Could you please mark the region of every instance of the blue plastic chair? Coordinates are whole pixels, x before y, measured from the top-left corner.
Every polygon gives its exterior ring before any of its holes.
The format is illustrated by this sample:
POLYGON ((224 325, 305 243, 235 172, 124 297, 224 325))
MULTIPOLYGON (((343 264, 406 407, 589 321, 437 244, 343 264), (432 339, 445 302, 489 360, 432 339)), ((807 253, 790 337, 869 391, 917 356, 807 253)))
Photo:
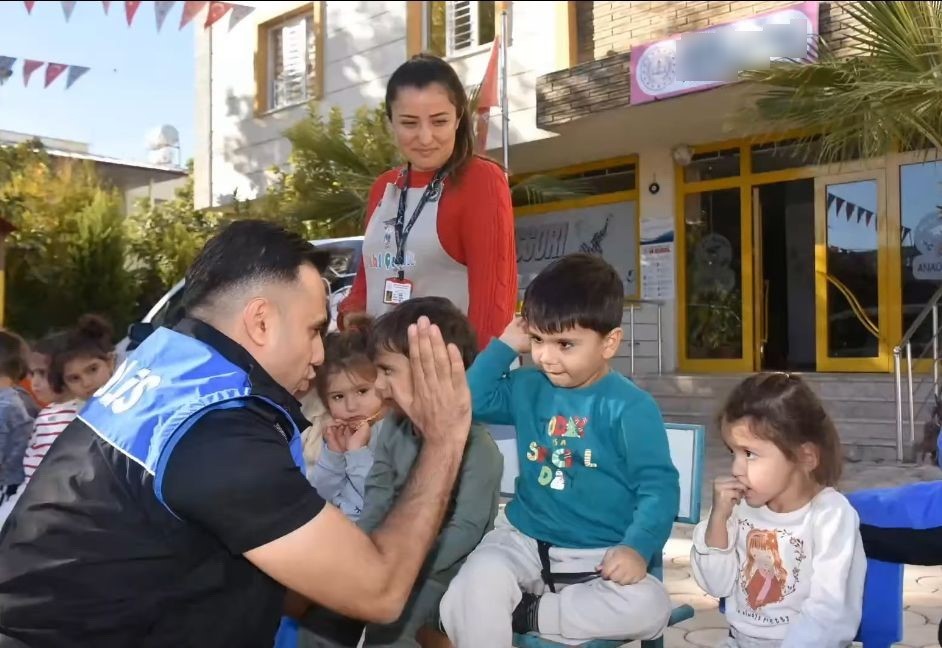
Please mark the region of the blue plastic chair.
MULTIPOLYGON (((671 457, 680 474, 681 488, 681 510, 674 521, 694 525, 700 521, 701 499, 701 486, 705 456, 705 427, 701 425, 675 424, 667 423, 671 457)), ((590 640, 576 646, 559 643, 532 633, 527 635, 515 634, 513 639, 515 648, 620 648, 628 640, 590 640)), ((508 485, 513 483, 517 469, 517 457, 511 429, 508 433, 507 429, 495 430, 495 438, 504 455, 505 467, 503 489, 509 491, 508 485)), ((672 626, 694 617, 695 611, 691 606, 684 604, 673 609, 668 625, 672 626)), ((659 553, 649 566, 648 573, 663 581, 663 556, 659 553)), ((641 642, 642 648, 664 648, 663 637, 641 642)), ((513 493, 505 492, 507 496, 513 493)))

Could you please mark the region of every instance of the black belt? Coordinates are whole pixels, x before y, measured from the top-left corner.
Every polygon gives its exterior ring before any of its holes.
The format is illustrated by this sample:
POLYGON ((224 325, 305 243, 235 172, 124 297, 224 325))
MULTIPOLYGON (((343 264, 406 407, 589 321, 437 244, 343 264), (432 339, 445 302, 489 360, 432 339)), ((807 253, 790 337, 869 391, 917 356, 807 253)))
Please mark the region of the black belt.
POLYGON ((551 592, 556 593, 556 582, 565 585, 569 585, 583 583, 593 580, 601 576, 597 571, 587 572, 575 572, 553 573, 550 568, 549 552, 551 545, 545 541, 537 540, 538 553, 541 564, 541 576, 544 582, 549 588, 551 592))

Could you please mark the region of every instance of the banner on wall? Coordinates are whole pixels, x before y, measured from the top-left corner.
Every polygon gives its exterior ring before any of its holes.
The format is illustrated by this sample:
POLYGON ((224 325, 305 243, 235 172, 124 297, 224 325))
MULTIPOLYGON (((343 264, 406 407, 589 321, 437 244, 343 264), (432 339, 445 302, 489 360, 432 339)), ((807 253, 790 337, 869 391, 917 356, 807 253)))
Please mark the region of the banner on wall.
POLYGON ((520 295, 539 272, 552 262, 568 254, 582 252, 600 255, 616 268, 625 285, 626 298, 638 295, 638 248, 636 207, 634 201, 556 211, 538 215, 527 216, 516 220, 516 240, 520 295))
POLYGON ((675 34, 666 39, 633 47, 630 55, 631 106, 708 89, 736 81, 740 70, 761 68, 776 60, 809 60, 814 57, 813 36, 819 32, 819 2, 800 3, 770 12, 696 31, 675 34))

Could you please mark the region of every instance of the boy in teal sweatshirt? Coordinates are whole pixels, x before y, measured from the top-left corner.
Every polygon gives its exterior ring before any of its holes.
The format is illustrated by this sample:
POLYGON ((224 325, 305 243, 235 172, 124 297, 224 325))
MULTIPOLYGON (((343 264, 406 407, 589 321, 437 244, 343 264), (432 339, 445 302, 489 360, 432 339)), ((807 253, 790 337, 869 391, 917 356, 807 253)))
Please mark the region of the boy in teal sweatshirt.
POLYGON ((622 340, 623 284, 615 270, 599 257, 577 253, 554 262, 535 278, 525 292, 522 314, 479 355, 468 374, 475 421, 515 426, 520 466, 515 497, 452 582, 441 604, 442 625, 456 648, 511 645, 512 633, 537 632, 548 638, 566 641, 598 639, 640 640, 658 637, 667 625, 672 605, 662 583, 646 573, 650 562, 666 544, 679 504, 679 475, 670 457, 666 430, 654 398, 608 366, 622 340), (507 371, 518 354, 529 351, 536 366, 507 371))

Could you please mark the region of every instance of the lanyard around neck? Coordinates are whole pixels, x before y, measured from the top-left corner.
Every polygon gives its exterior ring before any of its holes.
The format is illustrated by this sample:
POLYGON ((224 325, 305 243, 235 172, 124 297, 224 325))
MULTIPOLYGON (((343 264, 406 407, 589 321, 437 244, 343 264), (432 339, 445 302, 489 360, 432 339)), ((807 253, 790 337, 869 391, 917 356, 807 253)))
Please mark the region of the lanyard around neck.
POLYGON ((435 175, 425 189, 419 201, 408 222, 405 221, 406 203, 411 176, 411 165, 407 165, 404 185, 400 193, 397 213, 394 225, 397 249, 395 260, 395 264, 398 270, 398 276, 400 280, 404 278, 405 247, 407 239, 420 213, 429 200, 436 199, 440 195, 442 183, 445 176, 444 170, 437 171, 435 175))

